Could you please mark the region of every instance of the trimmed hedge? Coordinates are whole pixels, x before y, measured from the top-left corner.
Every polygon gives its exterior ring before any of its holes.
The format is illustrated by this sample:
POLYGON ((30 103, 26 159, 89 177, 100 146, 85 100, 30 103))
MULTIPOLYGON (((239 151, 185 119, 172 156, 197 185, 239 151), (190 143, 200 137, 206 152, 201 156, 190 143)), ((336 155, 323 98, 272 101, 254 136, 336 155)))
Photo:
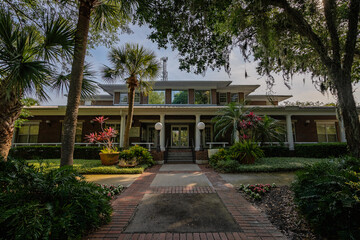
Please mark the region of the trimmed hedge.
MULTIPOLYGON (((22 159, 26 160, 37 159, 53 159, 61 157, 61 146, 18 146, 10 150, 9 156, 16 159, 22 159)), ((99 159, 99 153, 101 149, 100 147, 75 146, 74 153, 74 159, 99 159)))
POLYGON ((287 147, 283 146, 263 146, 262 149, 266 157, 294 157, 317 158, 321 158, 338 157, 343 156, 349 154, 346 143, 318 143, 316 144, 299 144, 295 145, 295 151, 290 151, 287 147))

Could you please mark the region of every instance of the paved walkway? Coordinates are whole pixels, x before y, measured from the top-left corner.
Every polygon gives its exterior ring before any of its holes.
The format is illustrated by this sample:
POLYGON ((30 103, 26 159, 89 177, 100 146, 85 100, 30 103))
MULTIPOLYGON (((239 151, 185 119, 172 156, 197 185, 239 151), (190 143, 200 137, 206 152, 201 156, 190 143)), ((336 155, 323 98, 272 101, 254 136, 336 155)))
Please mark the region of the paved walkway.
POLYGON ((114 210, 110 224, 104 226, 94 233, 83 239, 132 239, 136 240, 147 239, 151 239, 155 240, 162 239, 185 239, 189 240, 218 239, 224 240, 231 239, 286 239, 283 234, 276 229, 262 212, 247 201, 236 191, 232 185, 223 180, 220 175, 212 170, 200 165, 198 169, 196 164, 187 168, 185 165, 178 169, 172 166, 166 165, 159 171, 162 166, 155 166, 145 172, 132 183, 129 188, 112 203, 114 210), (124 233, 125 229, 135 213, 137 207, 145 195, 153 193, 164 193, 168 194, 175 193, 191 194, 204 193, 216 193, 220 198, 225 207, 230 213, 241 230, 238 232, 211 232, 171 233, 167 232, 155 233, 124 233), (184 177, 185 180, 178 180, 182 186, 171 186, 175 184, 161 184, 161 180, 166 181, 172 177, 181 173, 190 178, 184 177), (189 184, 189 179, 193 180, 195 184, 189 184), (203 184, 205 177, 209 184, 203 184), (197 185, 197 179, 201 184, 197 185))

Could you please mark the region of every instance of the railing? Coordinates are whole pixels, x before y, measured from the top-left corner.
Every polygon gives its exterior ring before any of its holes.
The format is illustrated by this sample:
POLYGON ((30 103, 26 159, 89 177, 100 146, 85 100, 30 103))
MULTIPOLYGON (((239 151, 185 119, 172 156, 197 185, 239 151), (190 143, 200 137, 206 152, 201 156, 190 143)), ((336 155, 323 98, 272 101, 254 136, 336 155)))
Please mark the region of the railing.
POLYGON ((169 143, 169 139, 167 139, 166 142, 164 156, 164 162, 167 163, 168 159, 168 153, 169 143))
POLYGON ((195 140, 191 139, 191 146, 192 154, 193 162, 196 163, 196 157, 195 148, 194 141, 195 140))
MULTIPOLYGON (((61 142, 59 143, 14 143, 13 142, 12 147, 23 146, 55 146, 61 146, 62 143, 61 142)), ((99 143, 75 143, 75 145, 84 146, 97 146, 99 147, 105 144, 99 143)), ((119 143, 113 143, 113 145, 119 145, 119 143)))

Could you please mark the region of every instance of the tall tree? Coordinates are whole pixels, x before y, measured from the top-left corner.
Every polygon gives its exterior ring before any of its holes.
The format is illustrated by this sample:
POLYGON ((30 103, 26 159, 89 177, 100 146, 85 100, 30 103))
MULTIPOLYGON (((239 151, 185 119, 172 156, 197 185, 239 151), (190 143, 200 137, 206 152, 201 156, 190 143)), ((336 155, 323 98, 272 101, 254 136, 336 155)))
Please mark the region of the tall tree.
POLYGON ((21 112, 23 105, 22 99, 26 94, 33 93, 40 99, 47 99, 48 97, 44 88, 49 86, 49 80, 53 74, 53 70, 50 62, 60 54, 65 55, 71 54, 73 43, 73 30, 64 19, 57 19, 47 18, 43 26, 31 26, 21 27, 20 23, 13 21, 12 17, 7 11, 0 9, 0 87, 2 90, 0 92, 0 157, 6 160, 11 146, 11 141, 13 136, 15 123, 21 112))
POLYGON ((95 30, 96 29, 106 30, 113 26, 121 26, 122 21, 129 20, 129 15, 131 12, 133 1, 128 1, 124 0, 120 1, 108 0, 78 0, 78 18, 75 37, 74 55, 71 70, 70 81, 66 112, 64 122, 64 136, 62 140, 61 159, 60 166, 69 165, 73 165, 73 153, 74 149, 78 110, 80 102, 84 65, 90 27, 91 22, 95 30))
POLYGON ((160 63, 156 59, 154 52, 146 49, 144 47, 137 44, 125 44, 125 46, 121 48, 113 48, 110 52, 108 57, 113 66, 111 67, 105 66, 104 71, 104 78, 109 81, 114 81, 120 77, 121 79, 126 81, 128 88, 128 111, 124 136, 124 142, 123 147, 128 149, 129 143, 129 134, 133 118, 134 108, 135 90, 138 89, 142 92, 146 93, 151 90, 151 84, 148 80, 153 80, 159 75, 160 63))
POLYGON ((283 73, 285 84, 289 84, 292 75, 300 73, 311 73, 313 82, 322 90, 330 89, 337 97, 345 127, 346 139, 352 155, 360 158, 360 125, 356 105, 354 100, 352 84, 359 81, 360 64, 360 54, 358 37, 360 0, 310 0, 306 1, 290 0, 224 0, 220 1, 216 0, 157 0, 152 2, 142 1, 138 10, 140 22, 147 22, 155 31, 149 36, 162 47, 166 47, 168 43, 179 50, 181 69, 198 73, 204 73, 208 67, 215 69, 223 67, 230 73, 229 58, 230 54, 234 47, 240 47, 242 53, 246 60, 253 59, 258 62, 258 73, 266 77, 266 81, 271 86, 274 82, 273 73, 283 73))

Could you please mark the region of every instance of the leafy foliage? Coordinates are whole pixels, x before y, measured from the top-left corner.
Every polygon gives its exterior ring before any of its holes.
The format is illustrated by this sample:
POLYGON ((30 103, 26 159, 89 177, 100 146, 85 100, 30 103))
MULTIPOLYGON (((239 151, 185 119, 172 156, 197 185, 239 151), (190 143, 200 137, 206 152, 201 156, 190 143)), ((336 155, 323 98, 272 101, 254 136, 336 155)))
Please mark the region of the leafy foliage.
POLYGON ((119 158, 122 159, 123 159, 127 162, 133 161, 133 158, 135 158, 138 164, 142 165, 147 164, 145 165, 151 166, 155 164, 155 163, 151 154, 146 148, 136 145, 131 147, 127 150, 123 150, 120 154, 119 158))
POLYGON ((320 162, 297 173, 297 177, 292 186, 295 194, 295 201, 301 211, 316 231, 324 237, 330 239, 358 239, 360 236, 359 223, 360 225, 360 202, 356 200, 357 193, 357 189, 348 184, 349 182, 358 183, 359 179, 353 172, 359 172, 360 168, 360 161, 352 158, 343 158, 320 162))
POLYGON ((250 140, 244 140, 234 144, 234 145, 229 148, 229 153, 231 154, 231 158, 241 163, 255 163, 252 161, 254 161, 259 158, 264 157, 264 153, 263 152, 257 143, 250 140))
POLYGON ((90 230, 96 228, 110 220, 110 215, 112 211, 109 200, 111 199, 102 188, 91 183, 85 182, 81 176, 69 168, 61 168, 44 173, 20 161, 10 159, 6 162, 0 161, 0 210, 2 213, 0 220, 0 228, 2 236, 6 239, 78 239, 90 230))
MULTIPOLYGON (((15 121, 15 126, 16 128, 20 128, 22 124, 29 120, 26 118, 32 117, 29 110, 25 108, 22 108, 19 118, 15 121)), ((36 100, 32 98, 25 98, 21 100, 21 104, 24 106, 29 107, 34 106, 39 104, 40 103, 36 100)))
POLYGON ((280 125, 280 121, 272 118, 267 115, 263 116, 261 122, 260 120, 254 129, 254 138, 263 145, 265 141, 266 142, 278 142, 282 143, 284 140, 283 136, 286 132, 284 128, 280 125))
POLYGON ((246 185, 241 184, 239 187, 239 191, 243 192, 253 199, 256 200, 261 200, 261 199, 266 193, 270 192, 271 189, 276 187, 276 185, 274 182, 272 185, 268 184, 264 184, 246 185))

